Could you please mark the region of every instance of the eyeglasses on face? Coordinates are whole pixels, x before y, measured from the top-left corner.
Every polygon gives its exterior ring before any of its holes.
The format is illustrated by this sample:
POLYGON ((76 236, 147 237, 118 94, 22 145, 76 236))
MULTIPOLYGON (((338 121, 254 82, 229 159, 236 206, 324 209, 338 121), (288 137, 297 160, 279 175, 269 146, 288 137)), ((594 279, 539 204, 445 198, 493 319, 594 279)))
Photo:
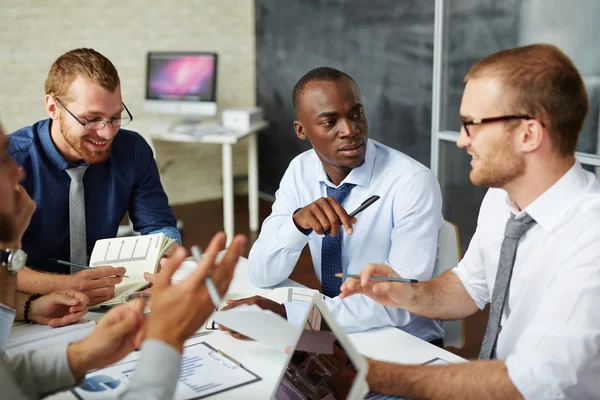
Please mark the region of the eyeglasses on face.
POLYGON ((104 128, 108 124, 115 128, 119 128, 128 124, 132 121, 133 117, 132 115, 123 102, 124 111, 119 118, 115 118, 108 120, 97 119, 90 121, 84 120, 86 119, 81 120, 76 116, 60 101, 58 97, 54 97, 57 101, 75 120, 87 130, 99 130, 104 128), (123 113, 126 112, 126 115, 123 113))
POLYGON ((501 116, 488 118, 467 120, 461 120, 463 126, 468 137, 472 136, 469 130, 469 126, 495 122, 515 119, 519 119, 530 120, 535 118, 528 115, 508 115, 506 116, 501 116))

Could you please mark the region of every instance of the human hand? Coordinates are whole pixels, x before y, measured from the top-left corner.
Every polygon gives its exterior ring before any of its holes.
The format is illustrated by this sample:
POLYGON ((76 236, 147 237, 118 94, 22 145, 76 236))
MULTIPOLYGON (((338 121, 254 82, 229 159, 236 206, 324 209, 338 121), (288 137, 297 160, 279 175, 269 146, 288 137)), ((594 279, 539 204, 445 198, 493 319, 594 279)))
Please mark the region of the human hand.
POLYGON ((55 291, 31 301, 29 311, 29 319, 34 322, 44 325, 48 325, 54 328, 69 325, 78 322, 87 312, 88 297, 84 294, 71 289, 64 289, 55 291))
POLYGON ((301 209, 293 215, 293 219, 296 225, 304 229, 311 229, 316 233, 320 235, 330 229, 330 236, 336 236, 340 231, 340 225, 343 225, 347 233, 350 234, 353 232, 352 224, 356 223, 356 217, 350 218, 343 207, 332 197, 329 196, 325 198, 320 198, 301 209))
POLYGON ((111 299, 115 293, 115 285, 119 284, 123 279, 122 275, 126 274, 126 269, 122 267, 102 266, 94 268, 80 271, 68 276, 67 287, 84 293, 89 299, 89 305, 95 305, 111 299))
POLYGON ((407 304, 409 300, 410 284, 401 282, 393 282, 371 281, 370 276, 400 277, 388 264, 368 264, 360 274, 361 280, 349 278, 342 284, 340 298, 345 298, 355 294, 364 294, 381 304, 390 307, 402 307, 403 304, 407 304))
POLYGON ((179 247, 170 259, 163 261, 161 271, 158 275, 152 291, 151 313, 145 328, 145 339, 156 339, 171 345, 181 353, 184 341, 196 332, 215 309, 205 284, 205 278, 210 275, 220 295, 224 295, 233 276, 234 270, 239 258, 244 253, 246 238, 242 235, 236 236, 220 262, 216 265, 215 260, 220 250, 224 248, 226 236, 221 231, 214 236, 196 269, 185 279, 174 285, 171 282, 172 275, 186 258, 186 251, 179 247))
MULTIPOLYGON (((169 259, 173 256, 174 252, 176 249, 182 247, 175 243, 168 249, 171 250, 176 244, 176 246, 172 254, 169 255, 169 257, 162 258, 160 261, 159 272, 155 274, 146 272, 144 272, 143 276, 146 281, 151 284, 155 283, 158 276, 163 267, 163 263, 168 262, 169 259)), ((151 291, 151 289, 147 289, 147 291, 151 291)))
POLYGON ((83 377, 88 370, 101 368, 114 363, 120 360, 139 346, 138 335, 144 320, 143 310, 145 303, 142 298, 114 307, 102 318, 89 336, 68 346, 67 354, 70 368, 73 374, 77 379, 83 377))
POLYGON ((12 248, 22 248, 21 243, 22 237, 29 225, 32 216, 36 208, 36 203, 31 198, 25 189, 20 183, 15 186, 15 204, 14 227, 15 228, 14 241, 6 246, 12 248))
MULTIPOLYGON (((239 306, 244 304, 249 305, 257 305, 262 309, 271 311, 281 316, 285 319, 287 319, 286 309, 284 305, 261 296, 253 296, 248 298, 233 300, 231 299, 227 300, 227 305, 219 311, 225 311, 239 306)), ((219 330, 230 332, 232 337, 239 339, 249 339, 244 335, 239 333, 219 324, 219 330)))

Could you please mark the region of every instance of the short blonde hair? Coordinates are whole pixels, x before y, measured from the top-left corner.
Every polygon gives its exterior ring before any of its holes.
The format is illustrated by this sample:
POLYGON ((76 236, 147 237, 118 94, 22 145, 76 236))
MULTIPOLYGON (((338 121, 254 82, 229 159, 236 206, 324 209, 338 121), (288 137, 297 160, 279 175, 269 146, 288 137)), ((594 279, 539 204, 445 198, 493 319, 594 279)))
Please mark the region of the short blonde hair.
POLYGON ((473 65, 466 75, 464 81, 477 78, 498 78, 506 90, 506 95, 501 100, 506 108, 505 112, 512 114, 526 114, 541 121, 548 130, 555 148, 563 156, 574 155, 579 134, 589 109, 588 96, 581 76, 569 57, 556 46, 547 44, 535 44, 506 50, 489 55, 473 65))
POLYGON ((66 101, 66 96, 71 83, 79 76, 83 77, 112 92, 120 85, 120 81, 118 73, 111 61, 107 58, 93 49, 83 48, 79 48, 68 52, 59 57, 51 66, 45 84, 45 90, 46 94, 56 97, 62 97, 66 101))

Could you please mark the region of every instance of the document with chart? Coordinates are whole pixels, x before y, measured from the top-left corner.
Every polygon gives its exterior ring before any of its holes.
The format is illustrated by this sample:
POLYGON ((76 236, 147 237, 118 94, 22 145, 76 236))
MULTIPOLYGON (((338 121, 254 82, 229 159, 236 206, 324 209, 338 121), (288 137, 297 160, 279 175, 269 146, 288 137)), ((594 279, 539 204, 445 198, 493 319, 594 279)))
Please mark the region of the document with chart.
MULTIPOLYGON (((259 376, 248 370, 226 354, 216 349, 205 342, 201 342, 185 347, 181 360, 179 379, 174 399, 180 400, 199 399, 261 380, 259 376)), ((127 387, 135 370, 137 360, 114 365, 87 374, 83 383, 71 391, 80 399, 89 400, 115 398, 127 387)))
POLYGON ((90 258, 90 267, 104 266, 123 267, 127 269, 126 274, 128 278, 124 278, 122 282, 115 287, 115 297, 95 307, 111 306, 120 304, 126 295, 139 290, 148 285, 143 276, 144 272, 157 273, 160 265, 160 260, 167 250, 176 240, 166 237, 162 232, 157 234, 97 240, 90 258))

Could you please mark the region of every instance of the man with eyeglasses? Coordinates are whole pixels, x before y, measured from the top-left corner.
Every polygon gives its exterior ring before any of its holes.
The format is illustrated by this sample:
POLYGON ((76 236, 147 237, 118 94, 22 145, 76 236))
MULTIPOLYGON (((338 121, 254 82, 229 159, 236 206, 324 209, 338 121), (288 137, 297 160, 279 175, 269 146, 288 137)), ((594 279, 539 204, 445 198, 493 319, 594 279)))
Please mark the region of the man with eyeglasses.
POLYGON ((477 228, 467 251, 457 267, 428 282, 412 284, 370 282, 371 275, 398 276, 384 264, 368 264, 359 280, 349 280, 342 285, 342 298, 358 293, 368 295, 383 305, 402 308, 418 315, 439 319, 459 319, 467 317, 490 302, 490 314, 478 361, 452 366, 403 366, 371 360, 367 379, 371 389, 383 393, 415 398, 508 399, 587 399, 598 398, 600 389, 600 184, 593 173, 585 171, 575 157, 577 138, 589 108, 587 94, 582 78, 570 59, 555 46, 538 44, 502 51, 486 57, 474 65, 466 75, 460 114, 463 125, 457 144, 471 156, 470 180, 477 185, 490 187, 480 209, 477 228))
POLYGON ((122 281, 123 268, 104 267, 81 271, 68 276, 69 268, 54 263, 51 259, 64 260, 86 265, 94 245, 98 239, 115 237, 121 220, 127 211, 135 229, 143 234, 163 233, 181 243, 181 237, 160 180, 157 166, 150 147, 139 134, 121 128, 133 120, 133 116, 122 100, 119 76, 113 64, 101 54, 91 49, 82 48, 66 52, 52 64, 45 85, 45 106, 49 118, 19 130, 9 136, 9 154, 27 172, 22 184, 36 204, 37 208, 26 231, 13 247, 22 249, 29 254, 28 267, 18 273, 18 290, 30 293, 46 293, 59 289, 72 288, 83 292, 90 298, 90 305, 98 304, 113 297, 115 285, 122 281))

